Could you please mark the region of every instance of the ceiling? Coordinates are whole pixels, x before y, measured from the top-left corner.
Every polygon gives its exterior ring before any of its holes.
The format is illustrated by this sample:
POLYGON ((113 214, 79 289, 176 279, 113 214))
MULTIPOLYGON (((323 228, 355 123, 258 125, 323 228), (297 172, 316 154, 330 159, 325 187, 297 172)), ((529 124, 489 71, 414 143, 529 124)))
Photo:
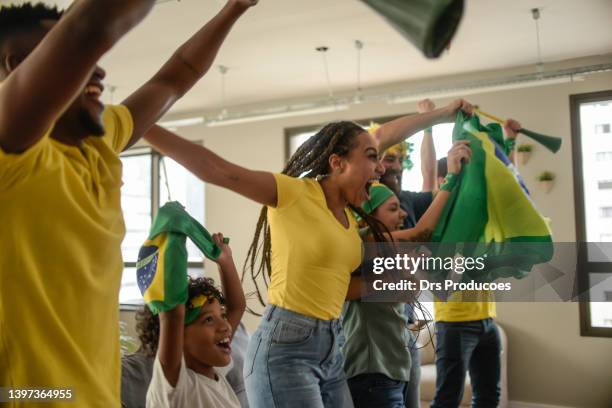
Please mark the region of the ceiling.
MULTIPOLYGON (((465 15, 449 51, 437 60, 428 60, 384 21, 358 0, 260 0, 259 4, 244 15, 234 28, 215 62, 228 66, 225 106, 231 106, 286 99, 325 97, 328 93, 323 57, 314 48, 323 45, 329 47, 327 57, 332 88, 336 93, 357 89, 357 53, 354 40, 362 41, 361 85, 365 89, 394 83, 537 63, 535 24, 529 11, 536 6, 541 8, 540 33, 543 62, 612 53, 612 0, 466 0, 465 15)), ((169 0, 157 5, 149 17, 133 31, 104 58, 101 65, 108 71, 107 82, 116 87, 112 101, 118 102, 149 78, 184 40, 215 14, 225 2, 221 0, 169 0)), ((174 112, 222 108, 221 75, 215 66, 204 79, 174 107, 174 112)), ((47 1, 64 6, 69 0, 47 1)))

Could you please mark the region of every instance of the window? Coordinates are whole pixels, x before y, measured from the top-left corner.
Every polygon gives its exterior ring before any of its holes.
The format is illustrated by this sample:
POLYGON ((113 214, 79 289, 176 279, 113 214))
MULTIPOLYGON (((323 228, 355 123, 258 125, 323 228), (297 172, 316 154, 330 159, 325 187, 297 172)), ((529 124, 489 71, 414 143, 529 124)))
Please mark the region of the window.
POLYGON ((598 134, 609 134, 610 132, 610 124, 598 124, 596 125, 595 126, 595 133, 598 134))
POLYGON ((612 180, 600 180, 602 181, 598 181, 598 188, 599 190, 612 189, 612 180))
POLYGON ((601 207, 600 210, 600 217, 603 218, 608 218, 612 217, 612 207, 601 207))
MULTIPOLYGON (((122 307, 132 307, 144 303, 136 282, 136 264, 138 252, 142 244, 147 237, 153 218, 160 206, 169 200, 179 201, 196 220, 203 224, 204 218, 204 184, 180 165, 167 157, 163 157, 157 153, 146 149, 132 149, 120 156, 123 164, 122 208, 126 227, 126 235, 122 245, 122 251, 124 262, 124 270, 122 278, 120 294, 120 303, 122 307)), ((193 275, 203 275, 202 256, 199 251, 188 240, 189 273, 193 275)))
POLYGON ((612 152, 597 152, 596 155, 596 160, 599 161, 612 161, 612 152))
POLYGON ((580 297, 580 314, 581 336, 599 336, 612 337, 612 304, 607 296, 612 290, 612 233, 612 197, 607 191, 612 181, 606 180, 597 181, 604 175, 612 174, 611 148, 606 140, 602 141, 598 134, 610 132, 610 125, 601 122, 607 122, 612 115, 612 91, 574 95, 570 96, 575 196, 577 242, 579 242, 578 262, 577 266, 580 297), (599 164, 591 160, 595 156, 599 164))
MULTIPOLYGON (((413 148, 410 158, 413 164, 412 170, 404 170, 402 177, 402 189, 412 191, 421 191, 423 180, 421 173, 420 151, 423 138, 423 132, 420 132, 407 139, 412 144, 413 148)), ((433 130, 434 136, 434 142, 437 158, 441 158, 445 157, 452 146, 452 131, 455 124, 449 123, 434 126, 433 130)), ((287 159, 311 136, 322 126, 311 126, 313 127, 295 128, 286 130, 286 151, 287 159)), ((395 119, 397 117, 388 117, 386 118, 367 119, 356 121, 366 128, 371 122, 382 123, 395 119)))

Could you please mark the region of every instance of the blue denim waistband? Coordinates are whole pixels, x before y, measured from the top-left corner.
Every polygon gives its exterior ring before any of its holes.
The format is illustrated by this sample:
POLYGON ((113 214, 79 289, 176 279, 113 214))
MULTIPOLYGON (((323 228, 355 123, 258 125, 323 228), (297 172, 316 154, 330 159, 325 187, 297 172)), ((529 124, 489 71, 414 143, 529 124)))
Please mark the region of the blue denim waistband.
POLYGON ((288 320, 292 320, 297 321, 304 325, 320 329, 339 329, 341 325, 340 319, 324 320, 309 316, 280 307, 272 304, 268 304, 263 314, 263 319, 269 321, 273 319, 288 320))

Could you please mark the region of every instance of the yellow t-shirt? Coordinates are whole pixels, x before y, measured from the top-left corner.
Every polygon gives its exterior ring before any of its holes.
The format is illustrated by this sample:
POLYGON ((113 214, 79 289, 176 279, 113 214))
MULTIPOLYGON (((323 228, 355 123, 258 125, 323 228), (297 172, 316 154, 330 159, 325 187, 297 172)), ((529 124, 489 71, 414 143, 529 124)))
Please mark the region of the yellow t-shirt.
MULTIPOLYGON (((102 137, 88 137, 80 148, 63 144, 46 135, 23 154, 7 154, 0 149, 0 242, 2 249, 0 260, 0 387, 35 388, 48 387, 73 388, 74 401, 67 403, 56 402, 40 404, 45 407, 120 407, 120 365, 118 299, 123 265, 120 247, 125 231, 120 202, 122 165, 118 155, 126 146, 132 134, 133 126, 131 115, 125 106, 106 108, 104 115, 106 134, 102 137)), ((30 401, 9 406, 40 406, 30 401)))
POLYGON ((434 316, 436 321, 453 322, 463 322, 481 320, 488 318, 496 318, 496 303, 492 300, 492 293, 489 291, 464 291, 453 294, 447 302, 443 302, 436 299, 434 303, 434 316))
POLYGON ((358 233, 358 226, 350 210, 345 210, 349 223, 348 230, 339 222, 328 208, 323 191, 318 181, 310 178, 299 179, 280 174, 275 174, 277 189, 277 206, 268 209, 271 238, 271 259, 272 273, 268 296, 269 303, 309 316, 325 320, 335 319, 339 317, 347 292, 351 273, 359 267, 361 259, 361 240, 358 233))

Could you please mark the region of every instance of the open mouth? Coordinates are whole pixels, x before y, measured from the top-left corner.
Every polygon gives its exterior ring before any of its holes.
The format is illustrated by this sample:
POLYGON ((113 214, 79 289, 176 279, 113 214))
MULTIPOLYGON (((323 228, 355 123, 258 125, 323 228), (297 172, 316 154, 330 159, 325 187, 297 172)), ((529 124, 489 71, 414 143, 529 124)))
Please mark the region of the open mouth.
POLYGON ((91 83, 86 86, 86 87, 84 92, 87 97, 90 97, 95 99, 99 99, 104 91, 104 87, 100 84, 96 83, 91 83))
POLYGON ((224 352, 228 354, 231 353, 231 341, 230 337, 227 337, 222 339, 216 343, 216 346, 222 349, 223 351, 224 352))
POLYGON ((374 178, 369 180, 368 180, 365 185, 365 190, 366 200, 370 200, 370 194, 369 194, 371 186, 375 183, 379 181, 379 179, 378 178, 374 178))

